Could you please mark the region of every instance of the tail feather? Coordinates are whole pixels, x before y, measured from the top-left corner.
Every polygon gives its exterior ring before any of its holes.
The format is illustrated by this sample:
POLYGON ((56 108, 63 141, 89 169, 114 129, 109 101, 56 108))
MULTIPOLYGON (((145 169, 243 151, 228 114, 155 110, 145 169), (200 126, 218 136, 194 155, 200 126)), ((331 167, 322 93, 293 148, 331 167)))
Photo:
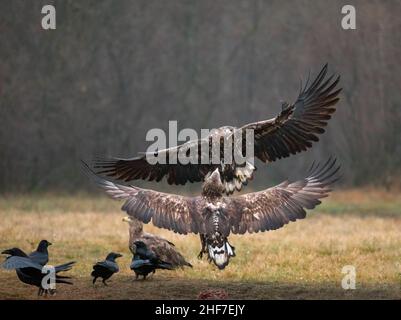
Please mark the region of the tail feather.
POLYGON ((165 262, 161 262, 156 265, 158 267, 156 268, 162 269, 173 270, 174 268, 174 266, 170 263, 165 262))
POLYGON ((67 271, 71 269, 72 267, 76 262, 74 261, 66 263, 65 264, 59 265, 55 267, 56 273, 61 272, 67 271))
POLYGON ((225 240, 222 245, 221 247, 216 246, 214 247, 210 244, 208 244, 208 252, 209 260, 212 260, 217 267, 221 270, 225 268, 229 263, 229 261, 231 257, 235 257, 235 247, 233 247, 229 244, 227 240, 225 240))
POLYGON ((71 285, 73 285, 73 283, 69 281, 61 279, 58 279, 57 277, 56 282, 57 283, 61 283, 71 285))

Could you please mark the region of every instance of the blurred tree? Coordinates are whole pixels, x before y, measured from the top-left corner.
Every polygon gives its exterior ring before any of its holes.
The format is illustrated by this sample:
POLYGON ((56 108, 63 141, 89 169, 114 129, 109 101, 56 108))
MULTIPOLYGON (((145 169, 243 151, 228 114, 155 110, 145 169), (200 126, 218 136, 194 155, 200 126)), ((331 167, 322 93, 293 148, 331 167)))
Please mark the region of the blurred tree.
MULTIPOLYGON (((337 156, 343 165, 344 183, 350 186, 377 183, 388 186, 400 180, 401 174, 401 69, 399 58, 401 54, 401 8, 397 1, 357 0, 353 1, 357 14, 357 29, 344 31, 341 27, 341 8, 344 2, 339 0, 327 2, 315 0, 285 1, 216 1, 174 0, 170 1, 128 0, 113 1, 75 0, 44 1, 2 0, 0 6, 0 188, 3 192, 54 189, 73 190, 86 187, 79 168, 79 159, 96 155, 131 156, 146 149, 145 135, 148 129, 156 127, 167 129, 169 120, 179 120, 179 129, 190 127, 197 130, 229 124, 237 125, 274 116, 280 109, 279 99, 292 100, 296 98, 300 78, 305 79, 309 71, 315 74, 326 61, 332 71, 341 74, 343 91, 338 109, 320 142, 310 151, 267 166, 261 166, 251 188, 263 188, 289 176, 295 176, 315 159, 324 159, 331 155, 337 156), (57 30, 41 30, 41 7, 52 3, 57 9, 57 30)), ((186 192, 200 186, 185 186, 186 192)), ((153 187, 161 189, 167 186, 163 185, 153 187)))

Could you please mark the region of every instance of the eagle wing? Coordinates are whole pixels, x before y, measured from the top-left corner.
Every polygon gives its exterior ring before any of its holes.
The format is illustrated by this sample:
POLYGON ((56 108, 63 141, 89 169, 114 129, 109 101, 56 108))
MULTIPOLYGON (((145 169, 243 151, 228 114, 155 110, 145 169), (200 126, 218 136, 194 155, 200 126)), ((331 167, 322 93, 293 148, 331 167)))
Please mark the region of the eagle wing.
POLYGON ((125 202, 122 208, 127 214, 145 223, 152 222, 155 226, 173 231, 180 234, 195 233, 203 233, 205 229, 205 225, 202 219, 202 210, 205 206, 204 201, 201 197, 187 197, 159 192, 132 186, 123 186, 104 179, 94 174, 87 165, 83 163, 86 173, 102 188, 114 199, 123 199, 125 202))
POLYGON ((185 259, 177 249, 176 249, 174 244, 158 236, 148 235, 146 238, 145 242, 149 249, 152 251, 163 261, 171 264, 174 268, 179 267, 188 266, 192 266, 185 259))
POLYGON ((122 158, 107 158, 109 159, 98 158, 93 161, 94 166, 98 174, 103 174, 114 177, 119 180, 126 181, 130 181, 139 179, 158 182, 166 175, 168 184, 183 185, 188 182, 198 182, 203 181, 208 172, 212 171, 218 166, 214 164, 201 164, 202 150, 202 143, 209 143, 209 140, 200 139, 187 142, 178 146, 162 150, 156 152, 157 157, 165 160, 164 164, 159 162, 151 163, 147 160, 154 154, 144 154, 140 156, 126 159, 122 158), (174 164, 170 159, 179 159, 179 154, 182 153, 188 156, 187 151, 191 148, 197 152, 198 160, 184 165, 177 160, 174 164))
MULTIPOLYGON (((338 95, 342 89, 336 89, 340 76, 334 78, 334 74, 325 80, 327 72, 327 63, 322 69, 314 81, 310 82, 308 77, 306 84, 301 90, 295 103, 291 105, 285 104, 281 113, 276 117, 271 119, 248 124, 235 130, 241 132, 244 140, 246 136, 246 130, 250 129, 254 131, 255 144, 254 155, 264 162, 270 162, 306 150, 312 146, 312 142, 319 140, 317 135, 323 133, 328 120, 335 111, 334 105, 339 101, 338 95)), ((110 158, 106 159, 98 158, 93 161, 94 167, 98 174, 103 174, 113 177, 119 180, 128 181, 139 179, 159 182, 166 175, 168 184, 183 185, 188 182, 196 182, 203 181, 206 175, 218 168, 217 164, 210 163, 202 163, 202 143, 211 144, 211 136, 210 138, 189 141, 178 146, 162 150, 156 152, 158 157, 164 156, 165 164, 158 162, 149 164, 148 157, 153 155, 147 154, 132 158, 110 158), (198 156, 198 161, 194 163, 183 164, 178 161, 174 163, 169 159, 177 159, 180 152, 186 153, 190 148, 194 148, 198 156)), ((246 143, 243 143, 243 154, 246 154, 246 143)))
POLYGON ((329 186, 338 179, 337 174, 340 167, 335 165, 336 161, 330 159, 322 166, 312 166, 309 176, 307 178, 291 183, 286 181, 274 187, 259 192, 251 193, 235 197, 225 198, 226 206, 224 210, 229 217, 232 232, 238 234, 250 233, 262 231, 274 230, 280 228, 291 221, 305 218, 306 214, 305 209, 312 209, 321 203, 320 199, 326 197, 331 190, 329 186))
POLYGON ((286 103, 283 105, 283 109, 279 115, 271 119, 248 124, 238 129, 243 133, 248 129, 253 130, 254 134, 254 155, 264 162, 271 162, 306 150, 312 146, 312 142, 320 140, 317 135, 326 132, 323 128, 336 110, 334 106, 339 100, 338 96, 342 89, 335 89, 341 77, 332 75, 326 79, 327 69, 327 63, 317 76, 311 83, 309 77, 304 87, 301 89, 298 97, 294 104, 290 105, 286 103))

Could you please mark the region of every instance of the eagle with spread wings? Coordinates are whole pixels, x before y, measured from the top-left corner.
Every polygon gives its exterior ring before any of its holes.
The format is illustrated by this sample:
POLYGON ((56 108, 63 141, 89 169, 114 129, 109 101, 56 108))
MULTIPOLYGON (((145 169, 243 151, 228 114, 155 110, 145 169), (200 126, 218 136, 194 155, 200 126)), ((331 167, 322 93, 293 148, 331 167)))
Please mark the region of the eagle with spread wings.
MULTIPOLYGON (((197 182, 202 181, 215 170, 218 169, 227 195, 239 190, 252 178, 255 167, 253 163, 254 157, 266 163, 274 161, 306 150, 319 140, 318 135, 324 133, 324 128, 336 109, 335 106, 339 100, 338 95, 342 89, 337 87, 340 77, 333 74, 327 78, 327 63, 312 82, 308 76, 306 84, 302 85, 297 100, 292 104, 284 102, 280 114, 271 119, 247 124, 239 128, 229 126, 225 126, 211 131, 209 135, 199 140, 192 140, 178 146, 156 151, 153 155, 145 154, 130 159, 114 158, 98 158, 93 161, 94 168, 97 173, 112 177, 118 180, 129 181, 139 179, 159 182, 165 175, 169 184, 183 185, 188 182, 197 182), (223 159, 225 141, 236 135, 241 135, 244 141, 247 130, 253 130, 254 144, 252 159, 246 159, 240 163, 231 157, 230 163, 216 163, 211 160, 212 156, 208 155, 209 161, 199 161, 203 156, 202 146, 208 145, 208 151, 213 150, 213 144, 219 141, 220 159, 223 159), (177 159, 178 154, 187 152, 192 147, 198 155, 198 162, 183 163, 179 161, 174 163, 168 159, 177 159), (148 157, 164 155, 165 163, 150 161, 148 157)), ((246 155, 246 144, 242 143, 241 154, 246 155)), ((237 149, 233 147, 233 152, 237 149)))
MULTIPOLYGON (((112 198, 126 200, 121 209, 131 216, 145 223, 152 222, 155 226, 168 229, 181 234, 195 233, 200 235, 202 248, 199 257, 207 252, 209 260, 214 262, 219 269, 223 269, 228 265, 230 257, 235 256, 235 248, 227 241, 230 233, 239 234, 260 232, 278 229, 291 221, 305 218, 306 214, 305 209, 312 209, 321 203, 320 199, 328 196, 332 184, 338 179, 337 174, 340 168, 334 160, 330 159, 322 165, 312 165, 309 175, 305 178, 291 183, 286 181, 265 190, 237 196, 226 196, 224 185, 221 180, 220 172, 217 168, 205 179, 200 196, 189 197, 159 192, 132 186, 123 186, 104 179, 94 174, 90 175, 100 187, 104 189, 112 198)), ((89 172, 93 173, 88 166, 84 166, 89 172)))

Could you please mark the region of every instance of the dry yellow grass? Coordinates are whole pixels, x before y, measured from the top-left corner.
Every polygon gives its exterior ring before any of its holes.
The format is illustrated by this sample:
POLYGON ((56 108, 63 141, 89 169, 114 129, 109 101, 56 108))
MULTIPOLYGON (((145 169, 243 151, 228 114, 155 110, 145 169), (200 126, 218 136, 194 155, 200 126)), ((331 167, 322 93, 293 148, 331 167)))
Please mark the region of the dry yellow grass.
MULTIPOLYGON (((67 196, 53 195, 5 196, 0 199, 0 249, 18 246, 29 252, 40 239, 47 239, 55 244, 50 247, 51 263, 57 263, 76 260, 77 264, 69 273, 74 279, 74 286, 59 286, 57 296, 51 299, 132 299, 162 298, 167 299, 195 298, 200 291, 209 288, 224 288, 232 299, 288 298, 293 299, 319 298, 324 299, 382 298, 401 299, 401 194, 369 190, 363 191, 351 190, 337 192, 315 211, 309 213, 307 219, 292 223, 277 231, 243 236, 230 236, 230 242, 236 247, 237 257, 232 259, 229 266, 222 272, 205 261, 196 259, 200 245, 197 235, 183 236, 148 225, 145 230, 164 236, 173 242, 193 265, 193 269, 157 272, 149 281, 134 281, 129 266, 131 256, 127 247, 128 237, 127 225, 122 222, 123 213, 119 210, 120 204, 105 197, 96 197, 85 195, 67 196), (91 285, 90 272, 93 263, 104 258, 109 251, 121 252, 125 255, 119 262, 122 271, 112 278, 108 288, 99 285, 95 290, 91 285), (355 265, 357 273, 357 289, 345 291, 341 288, 342 268, 346 265, 355 265)), ((19 282, 14 271, 0 270, 0 299, 36 299, 36 289, 19 282)))

